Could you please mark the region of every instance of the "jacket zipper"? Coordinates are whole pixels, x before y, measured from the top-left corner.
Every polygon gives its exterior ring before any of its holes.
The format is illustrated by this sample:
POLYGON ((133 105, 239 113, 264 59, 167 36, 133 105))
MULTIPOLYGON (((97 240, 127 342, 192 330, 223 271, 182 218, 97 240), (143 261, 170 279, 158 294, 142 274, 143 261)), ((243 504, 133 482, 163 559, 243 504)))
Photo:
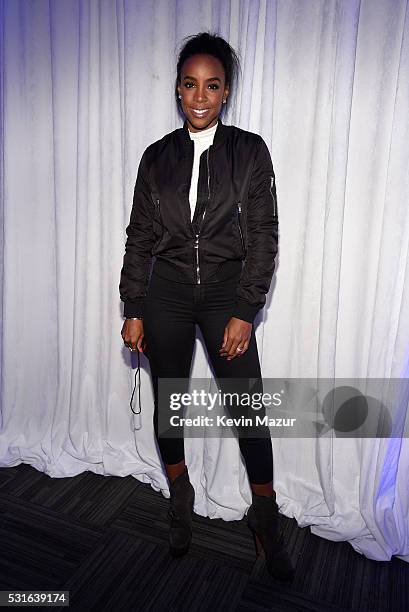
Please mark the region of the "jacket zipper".
MULTIPOLYGON (((206 206, 201 217, 201 222, 199 226, 199 231, 195 235, 195 239, 194 246, 196 257, 196 281, 199 285, 201 281, 200 276, 199 248, 200 229, 203 223, 206 211, 206 206)), ((207 166, 208 178, 207 176, 208 184, 208 201, 210 198, 210 177, 209 160, 209 156, 210 146, 207 150, 207 166)))
POLYGON ((242 247, 243 255, 244 257, 246 254, 245 249, 244 240, 242 232, 241 221, 241 202, 239 202, 237 203, 238 215, 238 225, 241 243, 242 247))
POLYGON ((159 239, 156 244, 156 248, 159 245, 162 240, 163 236, 164 228, 160 213, 160 200, 158 199, 156 199, 156 203, 158 216, 158 221, 161 226, 162 230, 161 231, 161 235, 159 239))
POLYGON ((270 192, 273 199, 273 214, 277 219, 277 205, 276 198, 273 192, 274 182, 274 176, 271 176, 270 183, 270 192))

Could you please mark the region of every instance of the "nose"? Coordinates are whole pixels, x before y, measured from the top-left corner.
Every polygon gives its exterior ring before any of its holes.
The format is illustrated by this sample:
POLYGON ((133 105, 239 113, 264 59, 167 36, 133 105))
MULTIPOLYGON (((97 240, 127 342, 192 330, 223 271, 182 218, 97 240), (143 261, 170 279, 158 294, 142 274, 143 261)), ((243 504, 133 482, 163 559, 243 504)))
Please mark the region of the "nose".
POLYGON ((207 90, 205 85, 200 85, 200 84, 196 87, 195 96, 195 101, 199 103, 201 103, 207 99, 207 90))

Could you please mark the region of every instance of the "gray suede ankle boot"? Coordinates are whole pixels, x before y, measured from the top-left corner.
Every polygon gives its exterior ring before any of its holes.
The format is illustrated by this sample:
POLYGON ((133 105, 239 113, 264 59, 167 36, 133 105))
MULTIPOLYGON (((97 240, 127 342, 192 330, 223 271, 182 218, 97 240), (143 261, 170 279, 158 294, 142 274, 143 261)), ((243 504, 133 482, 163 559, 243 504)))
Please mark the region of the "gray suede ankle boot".
POLYGON ((188 551, 192 536, 192 517, 195 493, 193 487, 190 482, 187 469, 182 473, 169 485, 170 497, 170 507, 168 513, 168 518, 170 519, 169 542, 169 550, 173 557, 178 557, 183 555, 188 551))

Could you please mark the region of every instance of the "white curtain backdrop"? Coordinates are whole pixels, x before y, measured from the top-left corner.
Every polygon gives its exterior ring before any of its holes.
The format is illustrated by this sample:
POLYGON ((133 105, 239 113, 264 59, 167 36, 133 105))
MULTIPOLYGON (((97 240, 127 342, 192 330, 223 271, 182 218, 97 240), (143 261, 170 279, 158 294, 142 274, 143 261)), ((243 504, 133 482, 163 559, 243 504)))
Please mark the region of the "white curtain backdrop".
MULTIPOLYGON (((0 464, 5 467, 25 462, 53 477, 67 477, 88 470, 105 475, 132 476, 168 496, 168 486, 155 443, 152 423, 153 399, 148 360, 142 355, 142 416, 133 416, 129 404, 136 364, 121 340, 122 308, 117 290, 137 169, 144 147, 182 124, 172 100, 177 47, 184 36, 205 30, 218 31, 240 52, 243 68, 236 106, 223 121, 262 134, 270 149, 275 167, 280 221, 280 251, 272 287, 255 329, 264 377, 406 377, 408 369, 409 309, 409 119, 409 14, 407 0, 32 0, 1 0, 1 105, 2 282, 0 464)), ((349 541, 354 549, 372 559, 387 560, 394 554, 409 561, 408 439, 340 439, 330 435, 321 439, 273 439, 275 488, 281 511, 323 538, 349 541)), ((250 489, 236 439, 185 439, 186 459, 196 494, 195 511, 200 515, 240 520, 251 501, 250 489)), ((212 377, 199 333, 191 372, 193 377, 212 377)))

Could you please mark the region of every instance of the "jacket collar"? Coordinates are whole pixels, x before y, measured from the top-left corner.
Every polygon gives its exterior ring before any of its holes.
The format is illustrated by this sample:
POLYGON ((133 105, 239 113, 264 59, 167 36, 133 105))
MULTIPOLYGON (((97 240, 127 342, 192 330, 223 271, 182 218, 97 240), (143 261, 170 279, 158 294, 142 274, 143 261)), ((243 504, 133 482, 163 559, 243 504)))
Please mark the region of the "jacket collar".
MULTIPOLYGON (((186 119, 183 124, 183 127, 176 130, 176 134, 178 138, 179 143, 181 147, 182 156, 188 156, 193 149, 193 142, 190 136, 187 121, 186 119)), ((213 147, 216 148, 225 141, 228 135, 229 131, 229 126, 224 125, 219 115, 218 119, 218 123, 214 137, 213 142, 213 147)))

